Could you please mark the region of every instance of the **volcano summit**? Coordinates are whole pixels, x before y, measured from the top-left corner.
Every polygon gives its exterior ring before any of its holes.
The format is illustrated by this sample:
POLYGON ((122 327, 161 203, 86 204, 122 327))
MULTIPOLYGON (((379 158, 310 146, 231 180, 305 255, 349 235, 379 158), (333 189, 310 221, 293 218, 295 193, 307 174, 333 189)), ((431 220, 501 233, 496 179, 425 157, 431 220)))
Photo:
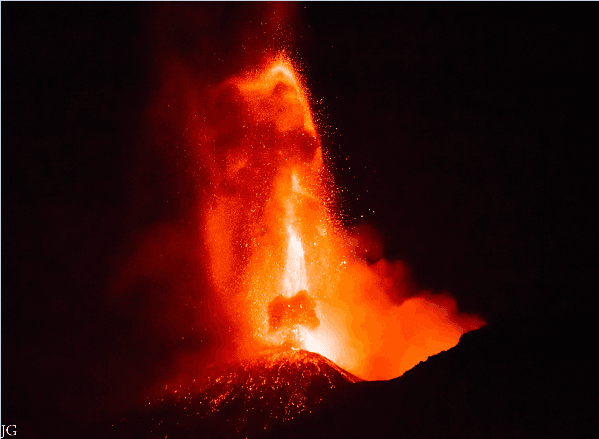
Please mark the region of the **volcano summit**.
POLYGON ((268 430, 273 426, 293 419, 302 412, 314 410, 322 400, 337 389, 362 380, 341 368, 321 355, 303 350, 283 349, 271 349, 254 358, 237 363, 212 367, 203 380, 180 385, 163 397, 135 409, 112 427, 111 435, 118 437, 196 437, 201 432, 210 432, 210 437, 241 437, 252 436, 268 430))

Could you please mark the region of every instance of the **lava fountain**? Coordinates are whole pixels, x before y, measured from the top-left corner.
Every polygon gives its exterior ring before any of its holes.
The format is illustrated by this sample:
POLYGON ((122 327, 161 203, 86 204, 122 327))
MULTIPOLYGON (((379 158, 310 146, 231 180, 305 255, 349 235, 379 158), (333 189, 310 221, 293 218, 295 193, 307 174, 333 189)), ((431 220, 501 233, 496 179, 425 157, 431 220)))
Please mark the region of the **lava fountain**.
POLYGON ((364 380, 396 378, 428 357, 455 346, 463 333, 485 324, 479 317, 459 313, 454 299, 448 293, 436 294, 414 290, 403 263, 381 260, 371 265, 359 257, 355 239, 343 228, 335 207, 338 195, 327 166, 304 83, 288 57, 283 54, 268 59, 261 68, 229 79, 210 90, 199 111, 191 111, 189 129, 202 174, 199 210, 202 238, 199 253, 215 294, 214 313, 229 326, 221 326, 213 365, 203 369, 200 378, 166 384, 162 397, 146 402, 141 409, 135 409, 110 430, 113 437, 130 437, 132 433, 146 437, 196 437, 199 432, 209 432, 211 437, 247 437, 270 431, 270 427, 316 409, 333 390, 364 380))
POLYGON ((402 263, 381 260, 371 266, 357 256, 350 235, 344 231, 335 209, 336 192, 323 157, 323 151, 312 115, 304 82, 287 56, 280 54, 267 61, 263 68, 225 81, 215 92, 211 112, 199 133, 199 155, 210 176, 210 189, 203 207, 203 231, 212 282, 236 331, 234 351, 239 358, 252 357, 265 349, 281 347, 318 353, 363 379, 388 379, 398 376, 429 356, 455 346, 463 333, 480 327, 484 322, 478 317, 458 313, 455 301, 450 295, 413 291, 402 263))

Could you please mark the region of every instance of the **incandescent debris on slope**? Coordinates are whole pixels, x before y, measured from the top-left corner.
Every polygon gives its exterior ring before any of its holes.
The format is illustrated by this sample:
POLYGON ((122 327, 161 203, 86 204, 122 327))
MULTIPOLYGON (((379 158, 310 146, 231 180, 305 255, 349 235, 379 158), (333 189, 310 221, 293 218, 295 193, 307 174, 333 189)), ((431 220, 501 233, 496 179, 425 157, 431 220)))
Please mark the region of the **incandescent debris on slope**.
POLYGON ((254 436, 269 430, 275 425, 290 421, 303 412, 310 413, 318 407, 322 400, 338 389, 362 380, 342 369, 321 355, 303 350, 281 349, 271 349, 257 357, 234 364, 212 367, 205 378, 169 391, 168 395, 133 410, 110 428, 111 437, 195 437, 199 434, 204 437, 239 437, 254 436))

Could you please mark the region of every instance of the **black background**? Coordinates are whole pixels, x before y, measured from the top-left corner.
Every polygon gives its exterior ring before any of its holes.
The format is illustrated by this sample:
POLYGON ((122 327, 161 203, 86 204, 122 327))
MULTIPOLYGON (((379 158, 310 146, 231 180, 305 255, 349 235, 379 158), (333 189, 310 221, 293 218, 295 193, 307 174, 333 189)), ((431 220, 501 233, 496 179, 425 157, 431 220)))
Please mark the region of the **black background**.
MULTIPOLYGON (((188 224, 195 176, 175 174, 176 165, 191 159, 180 151, 186 114, 174 90, 171 110, 159 109, 171 99, 161 86, 163 70, 172 59, 182 60, 200 84, 213 84, 241 70, 265 44, 276 48, 278 37, 302 66, 337 186, 346 189, 340 202, 347 228, 369 223, 383 236, 385 258, 407 262, 420 289, 451 291, 463 311, 479 313, 492 325, 537 326, 540 343, 554 350, 556 362, 584 361, 593 344, 587 342, 595 306, 596 264, 596 83, 593 76, 597 37, 588 6, 580 4, 291 4, 289 19, 275 32, 267 24, 268 8, 262 4, 201 4, 197 5, 4 3, 2 17, 2 420, 33 436, 61 437, 126 407, 167 374, 181 352, 202 352, 202 343, 218 343, 205 327, 203 333, 193 332, 194 304, 204 299, 201 276, 174 255, 168 269, 196 280, 192 293, 149 282, 134 294, 115 299, 106 291, 141 241, 161 224, 188 224), (155 127, 146 115, 158 113, 166 110, 165 124, 155 127), (174 310, 179 312, 176 325, 168 315, 174 310), (586 342, 582 349, 572 347, 573 340, 586 342)), ((165 232, 161 248, 168 248, 174 235, 165 232)))

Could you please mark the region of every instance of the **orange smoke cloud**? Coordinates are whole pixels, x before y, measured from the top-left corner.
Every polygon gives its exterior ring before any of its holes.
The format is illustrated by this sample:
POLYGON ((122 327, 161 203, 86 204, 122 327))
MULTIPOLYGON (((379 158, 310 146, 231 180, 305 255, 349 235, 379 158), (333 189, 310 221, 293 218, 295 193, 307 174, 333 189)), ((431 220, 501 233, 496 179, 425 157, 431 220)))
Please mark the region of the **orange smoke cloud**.
POLYGON ((313 349, 355 374, 366 379, 388 379, 399 376, 430 356, 455 346, 463 333, 476 329, 484 324, 483 320, 475 316, 458 313, 456 301, 447 293, 433 295, 427 291, 415 292, 409 286, 409 279, 405 265, 398 261, 391 263, 381 260, 372 265, 360 260, 349 264, 342 277, 337 296, 330 298, 324 306, 324 313, 331 317, 322 319, 335 324, 325 325, 316 331, 313 349))

